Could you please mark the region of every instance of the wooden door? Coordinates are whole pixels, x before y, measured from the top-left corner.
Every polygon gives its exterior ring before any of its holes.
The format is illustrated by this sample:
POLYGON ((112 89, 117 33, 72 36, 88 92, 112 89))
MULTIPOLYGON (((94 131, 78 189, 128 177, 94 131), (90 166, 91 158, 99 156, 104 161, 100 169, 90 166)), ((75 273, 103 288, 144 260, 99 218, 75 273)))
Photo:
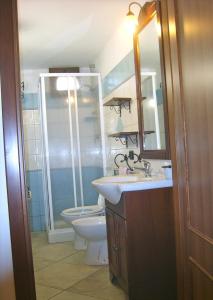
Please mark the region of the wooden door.
MULTIPOLYGON (((5 154, 5 166, 7 190, 11 238, 13 265, 14 277, 16 300, 36 300, 31 245, 25 194, 24 167, 22 145, 22 133, 20 97, 20 77, 18 44, 17 0, 0 0, 0 68, 1 86, 3 130, 4 129, 3 135, 5 154)), ((10 275, 5 273, 6 278, 10 275)), ((8 292, 8 299, 10 298, 8 292)))
MULTIPOLYGON (((115 218, 115 214, 111 210, 106 208, 106 216, 107 234, 108 246, 109 266, 110 272, 113 278, 114 275, 117 279, 119 272, 118 260, 117 241, 116 229, 115 218)), ((111 278, 112 280, 114 279, 112 278, 111 278)))
POLYGON ((176 213, 176 232, 177 258, 179 273, 179 300, 213 300, 213 294, 213 136, 212 132, 213 124, 213 1, 207 0, 162 0, 163 23, 165 36, 164 44, 165 48, 167 84, 169 104, 170 132, 171 141, 172 157, 174 169, 174 190, 176 213), (168 14, 169 27, 166 20, 168 14))

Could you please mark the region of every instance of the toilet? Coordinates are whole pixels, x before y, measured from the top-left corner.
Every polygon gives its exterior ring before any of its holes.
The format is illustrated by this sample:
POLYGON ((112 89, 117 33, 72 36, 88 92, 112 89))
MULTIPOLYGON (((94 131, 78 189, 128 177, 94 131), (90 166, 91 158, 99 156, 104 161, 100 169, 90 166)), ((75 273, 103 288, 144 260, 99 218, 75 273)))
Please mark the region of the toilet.
MULTIPOLYGON (((68 223, 72 226, 72 222, 75 220, 90 217, 104 215, 105 213, 104 199, 102 195, 99 195, 98 200, 98 204, 96 205, 88 206, 84 206, 73 208, 66 209, 62 211, 61 216, 64 220, 64 221, 68 223)), ((85 250, 87 247, 87 241, 83 238, 81 237, 75 232, 74 246, 76 250, 85 250)))
POLYGON ((106 217, 104 216, 92 216, 94 217, 90 217, 79 219, 77 219, 72 222, 72 225, 77 235, 81 237, 87 241, 87 247, 86 254, 85 263, 89 265, 103 265, 108 264, 108 254, 107 245, 106 222, 106 217))

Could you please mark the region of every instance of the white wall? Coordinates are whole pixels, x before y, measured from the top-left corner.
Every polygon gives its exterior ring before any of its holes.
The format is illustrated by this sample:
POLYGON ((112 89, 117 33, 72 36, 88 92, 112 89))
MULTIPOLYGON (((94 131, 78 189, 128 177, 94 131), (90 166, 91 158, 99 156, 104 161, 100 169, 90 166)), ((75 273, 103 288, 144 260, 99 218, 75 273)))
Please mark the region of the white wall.
POLYGON ((5 161, 3 140, 2 117, 1 97, 0 99, 0 299, 4 300, 15 300, 15 294, 13 272, 11 245, 9 222, 8 208, 7 195, 6 178, 5 171, 5 161))
POLYGON ((22 70, 21 73, 21 80, 24 81, 24 87, 25 93, 38 93, 39 77, 41 72, 42 73, 48 73, 48 69, 36 69, 30 70, 30 69, 28 70, 22 70))
POLYGON ((95 62, 96 70, 101 73, 102 78, 103 78, 122 60, 133 48, 133 37, 126 31, 124 22, 123 24, 122 22, 108 42, 104 47, 102 51, 98 56, 95 62))

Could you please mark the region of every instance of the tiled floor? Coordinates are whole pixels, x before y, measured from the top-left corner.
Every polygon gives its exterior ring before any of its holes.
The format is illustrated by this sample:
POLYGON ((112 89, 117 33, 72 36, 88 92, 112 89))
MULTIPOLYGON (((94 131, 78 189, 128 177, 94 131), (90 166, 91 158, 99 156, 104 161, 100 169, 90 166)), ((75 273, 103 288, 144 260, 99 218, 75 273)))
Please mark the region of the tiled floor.
POLYGON ((108 268, 104 266, 89 266, 84 264, 84 252, 75 250, 71 242, 52 244, 48 244, 45 233, 32 233, 32 241, 34 264, 36 283, 37 300, 46 300, 50 299, 57 300, 124 300, 126 299, 123 291, 111 284, 109 280, 108 272, 108 268))

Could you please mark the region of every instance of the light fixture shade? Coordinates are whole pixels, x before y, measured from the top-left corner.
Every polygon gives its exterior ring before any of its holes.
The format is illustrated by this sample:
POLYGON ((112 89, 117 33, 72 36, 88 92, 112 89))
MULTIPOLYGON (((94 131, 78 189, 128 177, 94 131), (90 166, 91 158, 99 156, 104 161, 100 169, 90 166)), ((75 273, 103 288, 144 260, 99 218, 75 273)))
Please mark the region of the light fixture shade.
POLYGON ((76 77, 58 77, 56 83, 56 89, 59 91, 78 90, 79 90, 80 87, 79 82, 76 77))
POLYGON ((138 25, 138 20, 136 16, 135 16, 130 10, 126 16, 126 27, 128 32, 132 34, 133 34, 135 30, 138 25))

